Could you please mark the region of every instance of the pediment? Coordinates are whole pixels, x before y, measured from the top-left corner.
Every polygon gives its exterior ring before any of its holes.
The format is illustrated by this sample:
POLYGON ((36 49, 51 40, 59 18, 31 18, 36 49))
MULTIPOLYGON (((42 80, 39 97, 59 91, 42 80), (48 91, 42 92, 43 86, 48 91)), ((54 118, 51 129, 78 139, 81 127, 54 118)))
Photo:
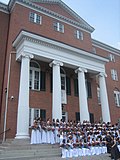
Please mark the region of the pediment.
POLYGON ((56 13, 72 20, 76 22, 82 24, 80 25, 84 27, 82 28, 85 28, 92 32, 94 31, 94 28, 91 26, 76 13, 69 7, 63 2, 60 0, 30 0, 31 2, 41 6, 56 13))

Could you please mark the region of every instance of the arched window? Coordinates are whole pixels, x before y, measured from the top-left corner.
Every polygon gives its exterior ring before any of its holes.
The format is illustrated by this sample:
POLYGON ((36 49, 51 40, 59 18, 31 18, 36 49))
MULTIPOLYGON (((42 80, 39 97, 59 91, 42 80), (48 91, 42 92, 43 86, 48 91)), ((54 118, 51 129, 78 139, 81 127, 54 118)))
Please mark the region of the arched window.
POLYGON ((66 76, 65 72, 63 68, 60 69, 61 77, 61 90, 66 90, 66 76))
POLYGON ((40 67, 38 63, 34 61, 31 61, 30 64, 30 79, 29 88, 35 90, 40 90, 40 67))

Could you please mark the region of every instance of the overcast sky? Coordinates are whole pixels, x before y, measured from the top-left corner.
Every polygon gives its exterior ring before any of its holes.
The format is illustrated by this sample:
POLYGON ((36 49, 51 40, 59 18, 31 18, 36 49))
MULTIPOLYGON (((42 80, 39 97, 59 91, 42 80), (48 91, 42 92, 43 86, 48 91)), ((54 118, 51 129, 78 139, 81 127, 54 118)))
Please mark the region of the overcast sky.
MULTIPOLYGON (((65 3, 72 9, 87 22, 93 27, 95 28, 95 30, 92 34, 92 38, 93 38, 107 44, 120 49, 120 0, 63 0, 64 4, 65 3)), ((7 4, 9 0, 0 0, 0 2, 6 3, 7 4)))

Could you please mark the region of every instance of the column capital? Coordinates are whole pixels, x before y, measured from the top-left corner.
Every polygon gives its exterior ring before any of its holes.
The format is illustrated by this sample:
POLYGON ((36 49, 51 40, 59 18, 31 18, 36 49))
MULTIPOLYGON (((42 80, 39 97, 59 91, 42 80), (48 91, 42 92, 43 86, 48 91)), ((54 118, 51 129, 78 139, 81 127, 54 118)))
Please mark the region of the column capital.
POLYGON ((51 67, 54 65, 63 66, 63 63, 60 61, 54 60, 48 65, 51 67))
POLYGON ((32 54, 27 53, 23 53, 22 52, 21 57, 32 59, 34 58, 34 55, 32 54))
POLYGON ((75 73, 82 72, 87 73, 87 69, 79 67, 79 69, 78 67, 75 71, 75 73))
POLYGON ((107 74, 103 72, 100 72, 98 75, 98 77, 105 77, 106 79, 107 75, 107 74))

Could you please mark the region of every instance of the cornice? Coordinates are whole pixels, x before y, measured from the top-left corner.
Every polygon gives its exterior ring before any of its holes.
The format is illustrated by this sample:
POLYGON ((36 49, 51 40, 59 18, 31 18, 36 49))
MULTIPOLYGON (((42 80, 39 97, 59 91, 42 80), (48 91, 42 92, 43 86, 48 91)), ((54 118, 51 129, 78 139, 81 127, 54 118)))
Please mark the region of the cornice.
POLYGON ((9 14, 8 7, 9 6, 5 4, 0 2, 0 11, 4 12, 5 13, 9 14))
POLYGON ((111 52, 120 56, 120 50, 110 46, 104 43, 94 39, 92 39, 92 44, 97 47, 105 50, 109 52, 111 52))
POLYGON ((94 28, 87 24, 87 22, 86 22, 79 16, 66 5, 61 1, 59 0, 52 0, 54 1, 47 0, 42 0, 42 2, 44 1, 44 3, 50 1, 48 2, 54 3, 52 2, 60 4, 65 8, 71 13, 72 11, 72 13, 81 23, 75 21, 61 15, 57 13, 43 7, 37 4, 31 2, 27 0, 11 0, 9 4, 9 9, 12 10, 12 9, 15 4, 16 3, 31 7, 32 9, 36 9, 38 12, 42 12, 51 16, 55 18, 57 18, 61 20, 69 23, 76 26, 77 27, 79 27, 91 33, 92 32, 94 31, 94 28))
POLYGON ((106 58, 102 57, 98 55, 95 55, 89 52, 81 50, 82 49, 78 49, 74 47, 70 46, 66 44, 63 44, 63 43, 52 40, 45 37, 40 36, 26 31, 21 31, 13 43, 13 47, 15 47, 17 49, 23 42, 24 41, 41 44, 41 45, 56 49, 56 50, 60 50, 66 52, 71 52, 76 54, 80 54, 81 56, 91 58, 97 61, 101 61, 103 63, 109 62, 110 61, 106 58))

